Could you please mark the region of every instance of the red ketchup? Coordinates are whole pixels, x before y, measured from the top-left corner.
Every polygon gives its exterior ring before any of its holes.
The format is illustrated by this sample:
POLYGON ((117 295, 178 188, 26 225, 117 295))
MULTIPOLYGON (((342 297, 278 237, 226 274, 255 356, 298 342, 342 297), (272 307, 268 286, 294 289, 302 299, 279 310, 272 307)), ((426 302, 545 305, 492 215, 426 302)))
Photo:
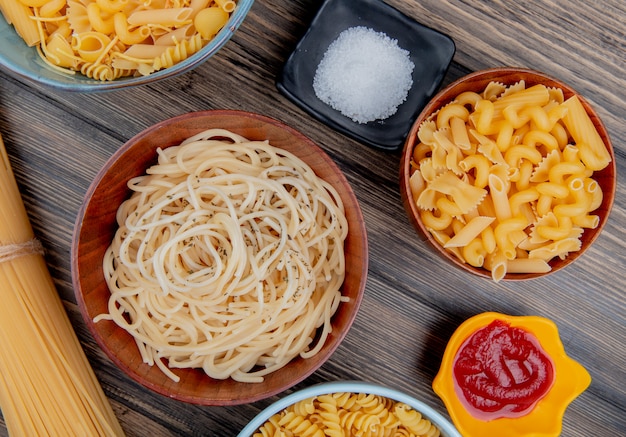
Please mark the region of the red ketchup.
POLYGON ((513 327, 501 320, 495 320, 488 325, 474 332, 461 346, 457 352, 453 364, 454 383, 457 395, 469 413, 477 419, 487 421, 499 418, 511 418, 523 416, 531 411, 538 401, 548 393, 555 379, 553 362, 543 349, 534 335, 518 327, 513 327))

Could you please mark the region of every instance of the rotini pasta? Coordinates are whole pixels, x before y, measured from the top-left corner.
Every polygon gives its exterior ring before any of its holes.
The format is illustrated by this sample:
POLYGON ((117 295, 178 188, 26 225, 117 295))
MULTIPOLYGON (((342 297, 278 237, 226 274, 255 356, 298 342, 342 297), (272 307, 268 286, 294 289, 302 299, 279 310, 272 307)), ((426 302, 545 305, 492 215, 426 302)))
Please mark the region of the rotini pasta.
POLYGON ((99 81, 109 81, 126 76, 145 76, 162 69, 169 68, 195 54, 211 40, 226 24, 238 4, 234 0, 179 0, 175 2, 124 0, 0 0, 0 8, 9 22, 29 46, 35 46, 43 60, 58 71, 72 74, 79 72, 99 81), (145 47, 165 45, 171 48, 159 50, 157 54, 147 58, 151 50, 145 47))
POLYGON ((294 437, 298 436, 329 437, 351 437, 355 436, 376 437, 404 436, 409 437, 438 437, 442 432, 419 412, 407 404, 379 395, 341 392, 337 393, 318 395, 303 402, 308 408, 302 408, 301 401, 291 405, 274 415, 256 430, 251 437, 294 437))
POLYGON ((523 80, 509 86, 492 82, 481 93, 465 92, 433 114, 419 126, 411 161, 410 190, 423 224, 437 241, 464 263, 490 270, 495 281, 502 279, 507 273, 550 271, 549 261, 554 257, 565 258, 568 253, 579 250, 583 229, 598 227, 599 217, 591 213, 602 204, 602 192, 592 174, 610 164, 611 156, 577 96, 565 99, 562 90, 539 85, 527 87, 523 80))

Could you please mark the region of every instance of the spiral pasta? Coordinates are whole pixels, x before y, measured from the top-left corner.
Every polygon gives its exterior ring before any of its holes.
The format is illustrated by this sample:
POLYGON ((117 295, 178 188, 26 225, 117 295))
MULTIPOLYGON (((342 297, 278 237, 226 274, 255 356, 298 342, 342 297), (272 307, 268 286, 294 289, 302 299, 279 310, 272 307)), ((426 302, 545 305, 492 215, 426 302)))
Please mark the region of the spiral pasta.
POLYGON ((305 436, 350 437, 354 436, 373 437, 405 436, 410 437, 437 437, 441 434, 438 428, 409 405, 382 396, 370 394, 341 392, 320 395, 295 403, 269 418, 253 435, 253 437, 288 437, 305 436), (309 426, 304 433, 305 425, 309 426))
POLYGON ((262 382, 263 376, 280 368, 297 356, 308 358, 320 351, 331 329, 331 318, 343 300, 340 289, 345 276, 344 243, 348 230, 343 204, 332 186, 316 176, 309 166, 291 153, 271 146, 267 141, 250 141, 229 131, 216 129, 203 132, 178 145, 158 151, 158 163, 127 183, 134 193, 120 207, 117 214, 118 229, 104 257, 103 268, 111 294, 107 313, 96 316, 95 321, 112 320, 133 335, 145 363, 157 366, 174 381, 180 380, 172 368, 198 368, 214 379, 232 378, 244 382, 262 382))

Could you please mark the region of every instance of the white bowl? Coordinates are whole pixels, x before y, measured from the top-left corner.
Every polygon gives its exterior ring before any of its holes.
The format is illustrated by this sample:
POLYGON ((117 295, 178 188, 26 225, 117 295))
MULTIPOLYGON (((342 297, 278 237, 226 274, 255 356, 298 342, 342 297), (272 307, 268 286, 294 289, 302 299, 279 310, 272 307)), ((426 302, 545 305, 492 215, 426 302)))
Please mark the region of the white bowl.
POLYGON ((372 383, 355 381, 337 381, 317 384, 295 392, 275 402, 262 411, 243 428, 237 437, 251 437, 269 418, 295 403, 316 396, 333 393, 360 393, 378 395, 400 402, 405 403, 421 413, 423 417, 439 428, 442 437, 462 437, 450 421, 427 404, 398 390, 372 383))
POLYGON ((170 67, 155 72, 145 76, 131 77, 125 77, 106 82, 92 79, 79 73, 73 74, 65 74, 57 71, 48 65, 42 60, 35 47, 29 47, 22 39, 11 25, 0 15, 0 66, 13 76, 64 91, 87 92, 107 91, 146 84, 155 82, 162 79, 179 75, 196 67, 218 52, 230 39, 243 21, 255 0, 239 0, 227 23, 205 47, 186 59, 170 67))

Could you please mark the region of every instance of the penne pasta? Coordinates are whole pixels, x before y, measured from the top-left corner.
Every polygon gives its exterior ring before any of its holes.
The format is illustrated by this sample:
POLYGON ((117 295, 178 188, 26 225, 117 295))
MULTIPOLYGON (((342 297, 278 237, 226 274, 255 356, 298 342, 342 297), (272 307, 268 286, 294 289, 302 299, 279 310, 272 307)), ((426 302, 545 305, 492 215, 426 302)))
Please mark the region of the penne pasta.
POLYGON ((586 111, 577 96, 573 96, 564 102, 562 105, 568 109, 563 118, 563 122, 572 137, 580 150, 580 156, 586 167, 594 171, 600 170, 607 166, 611 161, 610 155, 586 111))
POLYGON ((445 243, 444 247, 462 247, 467 245, 481 234, 495 219, 495 217, 476 216, 472 219, 459 231, 445 243))
POLYGON ((39 31, 36 22, 30 18, 34 16, 34 12, 29 6, 19 1, 11 0, 2 0, 0 3, 0 10, 9 24, 13 25, 16 31, 28 46, 34 46, 41 42, 39 31))
POLYGON ((184 8, 172 8, 156 9, 138 10, 129 15, 127 21, 130 26, 155 25, 174 27, 185 25, 191 22, 192 9, 188 7, 184 8))
POLYGON ((551 269, 550 265, 544 260, 535 258, 516 258, 518 259, 507 260, 506 264, 506 268, 509 273, 545 273, 550 271, 551 269))

